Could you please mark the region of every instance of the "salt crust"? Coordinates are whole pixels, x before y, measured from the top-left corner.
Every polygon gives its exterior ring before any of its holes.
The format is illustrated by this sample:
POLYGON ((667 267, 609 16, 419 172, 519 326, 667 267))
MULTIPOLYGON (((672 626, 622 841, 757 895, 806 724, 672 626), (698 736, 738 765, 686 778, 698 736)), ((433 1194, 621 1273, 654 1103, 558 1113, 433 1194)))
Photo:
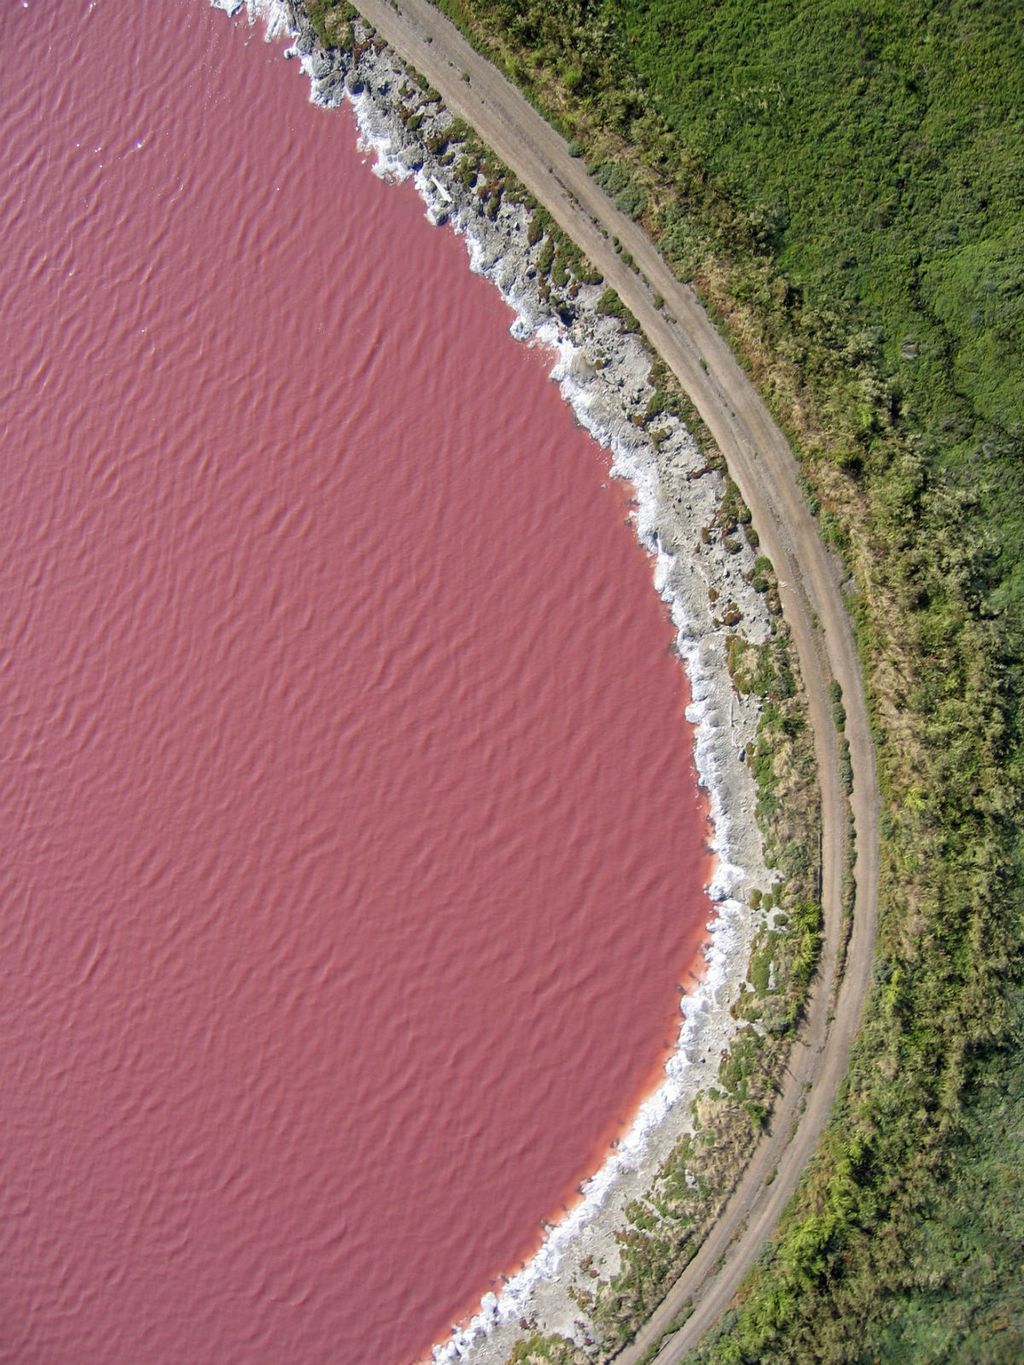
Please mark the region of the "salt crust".
POLYGON ((535 250, 526 242, 530 210, 505 198, 493 222, 483 213, 483 198, 459 185, 448 166, 427 151, 425 136, 452 123, 449 112, 430 104, 416 134, 409 132, 397 113, 404 89, 411 98, 403 62, 390 50, 368 47, 355 65, 347 54, 327 53, 283 0, 210 0, 232 17, 245 7, 250 24, 262 19, 267 41, 284 37, 297 42, 284 55, 299 58, 319 105, 353 104, 363 149, 374 156, 373 171, 388 181, 412 178, 433 223, 448 222, 465 240, 471 268, 494 282, 517 315, 511 333, 520 340, 549 349, 554 359, 551 374, 581 424, 612 454, 612 473, 635 488, 634 531, 652 559, 655 588, 670 610, 693 698, 686 717, 695 725, 695 758, 700 781, 708 794, 715 866, 708 893, 716 905, 703 972, 695 988, 682 996, 679 1035, 660 1085, 641 1105, 631 1126, 597 1172, 580 1187, 579 1201, 546 1235, 541 1248, 494 1293, 485 1294, 475 1315, 432 1349, 435 1365, 496 1365, 506 1359, 523 1321, 582 1341, 588 1325, 567 1292, 573 1283, 589 1285, 582 1261, 607 1278, 619 1267, 616 1232, 626 1226, 625 1206, 651 1189, 660 1166, 683 1133, 692 1132, 692 1101, 715 1081, 722 1053, 737 1027, 730 1010, 743 988, 751 946, 762 917, 749 906, 750 891, 772 883, 754 816, 756 794, 744 753, 756 735, 758 704, 734 691, 725 658, 728 633, 760 645, 771 635, 765 599, 750 587, 754 554, 747 544, 730 554, 717 535, 701 535, 711 524, 725 488, 721 475, 708 468, 693 438, 675 417, 658 422, 669 434, 657 445, 631 421, 651 397, 649 350, 596 308, 600 287, 581 286, 569 322, 563 321, 537 289, 535 250), (727 630, 714 615, 714 604, 735 606, 741 619, 727 630))

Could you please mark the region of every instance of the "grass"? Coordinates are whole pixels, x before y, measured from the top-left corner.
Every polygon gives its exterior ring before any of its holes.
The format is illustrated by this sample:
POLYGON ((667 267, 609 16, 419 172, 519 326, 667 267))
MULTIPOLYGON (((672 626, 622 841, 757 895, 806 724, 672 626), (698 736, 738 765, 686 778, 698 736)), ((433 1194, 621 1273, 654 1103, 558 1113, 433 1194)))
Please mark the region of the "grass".
MULTIPOLYGON (((867 1323, 864 1352, 883 1361, 912 1360, 919 1362, 1018 1362, 1024 1358, 1024 1062, 1019 1053, 1003 1055, 980 1075, 977 1102, 966 1117, 964 1134, 954 1147, 942 1197, 934 1199, 921 1212, 914 1235, 907 1241, 904 1267, 896 1273, 887 1314, 867 1323)), ((1018 1016, 1024 1025, 1024 1011, 1018 1006, 1018 1016)))

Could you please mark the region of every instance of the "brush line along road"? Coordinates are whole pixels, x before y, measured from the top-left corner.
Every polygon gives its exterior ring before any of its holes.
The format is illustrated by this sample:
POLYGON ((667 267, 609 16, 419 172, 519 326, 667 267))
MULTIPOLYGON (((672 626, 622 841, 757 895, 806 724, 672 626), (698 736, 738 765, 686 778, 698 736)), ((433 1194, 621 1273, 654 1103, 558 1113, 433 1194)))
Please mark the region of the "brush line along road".
POLYGON ((690 1350, 726 1308, 797 1185, 832 1110, 869 985, 877 907, 878 799, 874 752, 853 636, 837 575, 800 490, 797 466, 787 441, 690 287, 678 281, 643 230, 620 211, 570 152, 565 141, 498 70, 472 48, 450 22, 424 0, 358 0, 357 8, 392 48, 431 82, 454 113, 466 120, 573 239, 638 320, 651 345, 677 377, 711 433, 749 509, 762 547, 776 567, 784 615, 790 627, 808 697, 822 799, 822 894, 824 929, 821 963, 783 1089, 746 1171, 700 1250, 620 1359, 631 1365, 689 1308, 685 1324, 665 1342, 656 1360, 671 1365, 690 1350), (845 965, 839 974, 849 807, 840 771, 838 741, 829 691, 832 677, 842 688, 851 763, 856 895, 845 965), (616 237, 638 269, 627 266, 612 245, 616 237))

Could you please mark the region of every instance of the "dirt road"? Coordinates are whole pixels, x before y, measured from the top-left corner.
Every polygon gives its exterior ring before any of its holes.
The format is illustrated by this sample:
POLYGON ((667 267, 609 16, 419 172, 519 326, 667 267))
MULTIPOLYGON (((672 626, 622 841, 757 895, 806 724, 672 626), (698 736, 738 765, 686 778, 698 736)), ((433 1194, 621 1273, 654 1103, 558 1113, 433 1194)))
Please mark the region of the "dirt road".
POLYGON ((388 43, 423 75, 514 172, 600 271, 638 320, 650 343, 677 377, 714 437, 749 508, 762 547, 777 569, 783 606, 807 689, 822 793, 824 946, 805 1024, 769 1128, 710 1236, 636 1340, 619 1358, 632 1364, 692 1304, 685 1326, 670 1338, 656 1359, 663 1365, 682 1359, 727 1306, 795 1188, 831 1111, 868 988, 876 920, 878 800, 874 753, 852 632, 835 570, 800 491, 795 460, 782 433, 689 286, 679 283, 642 229, 618 210, 559 136, 493 65, 476 53, 442 14, 422 0, 357 0, 357 7, 388 43), (853 775, 856 899, 845 969, 837 983, 848 816, 829 692, 832 677, 842 686, 853 775), (636 271, 625 264, 612 245, 613 236, 635 260, 636 271))

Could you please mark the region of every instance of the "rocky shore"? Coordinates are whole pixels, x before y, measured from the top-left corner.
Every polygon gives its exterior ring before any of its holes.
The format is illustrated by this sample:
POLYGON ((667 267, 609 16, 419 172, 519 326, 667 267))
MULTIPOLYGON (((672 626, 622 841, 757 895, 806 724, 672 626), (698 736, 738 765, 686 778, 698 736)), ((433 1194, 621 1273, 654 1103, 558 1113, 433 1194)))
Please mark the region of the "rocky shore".
MULTIPOLYGON (((611 452, 613 472, 635 488, 635 532, 651 556, 655 588, 669 606, 692 689, 697 766, 712 812, 709 842, 718 857, 709 893, 716 906, 700 985, 682 998, 678 1045, 658 1090, 645 1101, 632 1127, 602 1168, 581 1189, 581 1200, 548 1235, 538 1254, 506 1281, 500 1295, 487 1294, 475 1316, 434 1349, 435 1361, 504 1362, 524 1323, 585 1342, 589 1323, 568 1290, 615 1274, 627 1207, 650 1190, 666 1157, 692 1125, 693 1100, 715 1082, 723 1052, 737 1027, 732 1008, 744 987, 752 944, 765 916, 754 893, 772 885, 755 816, 756 792, 746 755, 756 738, 759 703, 734 691, 728 663, 729 636, 760 646, 772 636, 772 612, 759 580, 756 547, 742 531, 724 525, 720 512, 727 489, 719 461, 701 449, 678 415, 660 409, 652 354, 585 265, 555 267, 544 222, 490 157, 481 162, 467 135, 436 96, 360 23, 352 21, 347 45, 325 51, 299 5, 248 0, 249 19, 262 18, 270 36, 283 38, 310 78, 314 100, 329 107, 350 100, 379 175, 413 179, 433 222, 450 224, 466 241, 471 267, 493 281, 517 314, 513 335, 551 350, 554 377, 579 420, 611 452)), ((211 0, 232 15, 242 9, 242 0, 211 0)))

